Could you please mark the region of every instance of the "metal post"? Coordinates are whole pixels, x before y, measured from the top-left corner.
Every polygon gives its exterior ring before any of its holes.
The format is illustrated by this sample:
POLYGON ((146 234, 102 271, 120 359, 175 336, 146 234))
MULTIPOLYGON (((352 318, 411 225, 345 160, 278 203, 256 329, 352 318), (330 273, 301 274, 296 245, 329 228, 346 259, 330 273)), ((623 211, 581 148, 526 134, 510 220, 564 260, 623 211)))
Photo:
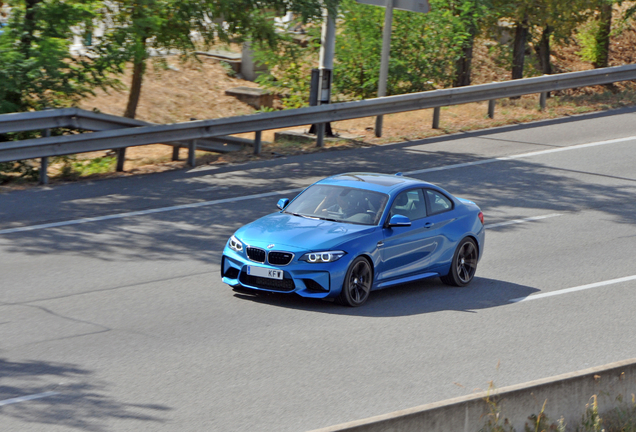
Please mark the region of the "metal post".
POLYGON ((196 163, 196 150, 197 140, 193 140, 189 142, 188 149, 188 160, 187 162, 190 167, 195 167, 196 163))
POLYGON ((495 100, 489 100, 488 103, 488 116, 491 120, 492 119, 494 118, 495 108, 495 100))
POLYGON ((172 161, 178 161, 179 159, 180 145, 175 145, 173 146, 172 157, 172 161))
POLYGON ((318 147, 323 147, 324 145, 325 127, 325 123, 321 123, 316 125, 317 146, 318 147))
POLYGON ((259 155, 261 153, 262 141, 261 142, 262 133, 261 131, 257 131, 255 132, 254 145, 254 153, 255 155, 259 155))
MULTIPOLYGON (((321 38, 321 43, 319 63, 320 76, 319 79, 319 104, 329 103, 331 90, 331 77, 330 73, 333 69, 335 51, 336 29, 335 18, 326 7, 323 11, 323 24, 321 38)), ((316 147, 324 147, 325 124, 316 124, 316 147)))
MULTIPOLYGON (((386 96, 386 84, 388 76, 389 60, 392 23, 393 9, 393 0, 386 0, 385 18, 383 32, 383 39, 381 55, 380 73, 378 87, 378 97, 382 97, 386 96)), ((382 137, 383 116, 381 115, 376 117, 375 133, 376 137, 382 137)))
POLYGON ((435 129, 439 129, 440 115, 441 108, 439 107, 435 107, 433 113, 433 117, 432 128, 435 129))
POLYGON ((125 157, 126 151, 126 147, 117 149, 117 160, 116 171, 119 172, 123 172, 124 170, 125 157))
MULTIPOLYGON (((40 170, 39 177, 39 184, 44 185, 48 184, 48 164, 49 160, 48 157, 42 157, 41 160, 40 170)), ((48 128, 42 131, 44 132, 42 133, 43 137, 50 137, 52 132, 48 128)))
POLYGON ((540 93, 540 110, 543 111, 544 111, 546 107, 547 97, 547 92, 544 92, 540 93))

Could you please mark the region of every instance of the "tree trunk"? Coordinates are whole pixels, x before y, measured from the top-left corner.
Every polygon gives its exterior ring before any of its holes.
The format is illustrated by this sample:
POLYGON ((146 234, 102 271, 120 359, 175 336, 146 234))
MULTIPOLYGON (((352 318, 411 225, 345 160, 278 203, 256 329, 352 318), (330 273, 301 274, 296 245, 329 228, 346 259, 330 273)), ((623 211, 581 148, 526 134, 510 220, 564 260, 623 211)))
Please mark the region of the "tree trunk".
POLYGON ((30 50, 33 43, 34 38, 34 34, 36 30, 36 24, 35 7, 43 0, 26 0, 25 3, 24 30, 20 41, 23 55, 27 58, 30 58, 30 50))
MULTIPOLYGON (((143 77, 145 70, 146 63, 145 46, 145 38, 142 43, 144 55, 140 58, 135 60, 131 85, 127 106, 123 117, 131 118, 135 118, 141 92, 143 77)), ((124 163, 125 161, 126 147, 117 149, 117 162, 116 171, 121 173, 124 169, 124 163)))
POLYGON ((599 28, 596 35, 597 55, 596 61, 593 64, 595 68, 601 68, 608 67, 609 63, 609 54, 610 36, 612 20, 612 4, 606 0, 602 2, 599 19, 599 28))
POLYGON ((528 27, 528 19, 527 16, 520 22, 516 23, 515 37, 513 44, 512 79, 519 79, 523 77, 524 64, 526 47, 529 30, 528 27))
POLYGON ((469 39, 465 41, 462 50, 462 56, 456 61, 455 68, 455 76, 453 80, 453 87, 469 86, 471 83, 471 66, 473 55, 474 38, 475 38, 476 29, 473 26, 470 30, 469 39))
POLYGON ((145 57, 139 61, 135 62, 134 66, 130 92, 126 109, 124 115, 124 117, 135 119, 136 112, 140 97, 144 71, 145 73, 145 57))
POLYGON ((549 75, 552 74, 552 69, 550 59, 550 35, 553 31, 553 28, 548 25, 546 25, 543 30, 541 39, 539 43, 535 48, 543 74, 549 75))

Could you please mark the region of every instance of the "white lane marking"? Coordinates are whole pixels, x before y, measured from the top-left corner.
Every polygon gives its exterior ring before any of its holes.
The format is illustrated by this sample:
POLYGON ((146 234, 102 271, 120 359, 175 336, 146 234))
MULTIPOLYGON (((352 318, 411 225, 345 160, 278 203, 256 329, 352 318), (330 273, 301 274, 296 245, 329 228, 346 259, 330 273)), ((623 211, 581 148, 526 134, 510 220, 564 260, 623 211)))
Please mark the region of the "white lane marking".
POLYGON ((47 397, 52 396, 59 394, 59 392, 50 391, 52 392, 47 392, 36 394, 25 396, 10 399, 2 400, 0 402, 0 406, 18 403, 47 397))
POLYGON ((515 303, 533 300, 575 292, 590 289, 601 287, 609 285, 616 284, 629 281, 636 280, 636 274, 631 276, 625 277, 604 281, 581 286, 564 289, 545 293, 541 294, 533 295, 526 297, 522 297, 509 300, 510 303, 515 303))
MULTIPOLYGON (((303 187, 289 190, 224 199, 183 205, 110 215, 106 216, 73 220, 48 224, 44 224, 0 230, 0 235, 5 234, 43 229, 64 226, 80 224, 91 222, 157 213, 207 206, 218 204, 252 199, 281 194, 303 191, 303 187)), ((630 137, 598 142, 577 145, 515 155, 464 163, 430 168, 421 170, 404 172, 404 174, 409 175, 446 170, 495 162, 500 161, 510 160, 538 155, 571 150, 623 142, 636 139, 636 135, 630 137)))
POLYGON ((511 160, 540 155, 549 154, 553 153, 580 149, 584 148, 593 147, 635 140, 636 136, 628 137, 604 141, 582 144, 539 151, 520 154, 476 161, 430 168, 414 171, 404 172, 405 175, 419 174, 452 169, 478 165, 491 163, 495 162, 511 160))
POLYGON ((144 210, 96 217, 87 218, 51 223, 20 227, 0 230, 0 234, 6 234, 36 230, 95 222, 100 221, 152 214, 179 210, 196 208, 226 203, 234 202, 284 194, 303 191, 303 188, 296 189, 292 189, 245 196, 194 203, 182 205, 144 210))
POLYGON ((555 217, 562 216, 562 214, 556 213, 540 216, 530 217, 522 219, 517 219, 498 223, 490 224, 486 224, 484 227, 487 229, 497 228, 498 227, 510 225, 523 223, 535 221, 555 217))

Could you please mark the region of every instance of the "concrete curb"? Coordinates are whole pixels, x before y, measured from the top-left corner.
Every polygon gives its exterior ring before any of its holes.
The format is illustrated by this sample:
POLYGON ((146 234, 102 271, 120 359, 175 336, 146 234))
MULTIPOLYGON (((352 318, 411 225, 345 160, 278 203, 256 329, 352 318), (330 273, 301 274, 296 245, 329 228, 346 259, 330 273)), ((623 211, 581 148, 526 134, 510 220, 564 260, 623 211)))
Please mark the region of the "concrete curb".
POLYGON ((455 431, 476 432, 483 428, 492 412, 485 398, 496 400, 500 414, 499 425, 506 421, 518 431, 523 431, 525 423, 529 423, 528 416, 539 414, 546 400, 545 413, 552 423, 563 417, 570 431, 579 423, 593 395, 597 395, 599 414, 621 405, 620 398, 629 403, 636 392, 636 358, 561 375, 497 389, 491 392, 483 392, 398 411, 361 420, 349 422, 312 431, 317 432, 363 431, 368 432, 409 432, 413 431, 442 432, 455 431))

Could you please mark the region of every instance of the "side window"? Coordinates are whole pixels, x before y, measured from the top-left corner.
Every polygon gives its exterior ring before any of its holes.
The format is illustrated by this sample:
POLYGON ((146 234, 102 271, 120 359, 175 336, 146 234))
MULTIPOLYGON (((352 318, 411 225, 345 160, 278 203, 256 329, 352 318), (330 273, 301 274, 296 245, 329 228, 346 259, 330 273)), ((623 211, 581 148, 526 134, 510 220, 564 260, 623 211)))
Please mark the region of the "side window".
POLYGON ((427 189, 426 191, 429 207, 430 209, 429 214, 431 215, 441 213, 452 209, 453 205, 451 201, 445 196, 439 192, 433 190, 427 189))
POLYGON ((426 206, 424 196, 421 189, 413 189, 415 190, 404 191, 397 196, 392 205, 389 217, 398 214, 406 216, 411 220, 415 220, 420 219, 426 216, 426 206))

